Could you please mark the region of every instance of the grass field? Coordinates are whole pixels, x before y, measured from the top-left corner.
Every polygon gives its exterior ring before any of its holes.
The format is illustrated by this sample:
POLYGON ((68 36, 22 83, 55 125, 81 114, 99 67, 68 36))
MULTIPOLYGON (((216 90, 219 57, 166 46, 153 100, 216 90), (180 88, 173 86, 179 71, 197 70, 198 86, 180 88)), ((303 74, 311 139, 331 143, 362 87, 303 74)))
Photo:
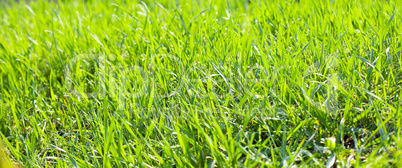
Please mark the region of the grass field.
POLYGON ((0 1, 0 135, 4 148, 15 166, 22 167, 280 167, 402 167, 402 56, 402 15, 400 2, 384 0, 290 0, 286 1, 234 0, 205 0, 184 1, 155 0, 130 2, 125 0, 47 1, 34 0, 30 1, 0 1))

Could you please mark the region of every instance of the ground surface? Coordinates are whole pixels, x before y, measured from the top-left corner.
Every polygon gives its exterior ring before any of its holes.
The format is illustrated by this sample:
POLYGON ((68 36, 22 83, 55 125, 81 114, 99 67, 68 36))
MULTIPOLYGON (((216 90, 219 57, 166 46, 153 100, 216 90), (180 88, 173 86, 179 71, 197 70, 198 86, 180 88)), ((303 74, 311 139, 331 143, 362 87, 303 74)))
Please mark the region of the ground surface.
POLYGON ((28 167, 71 167, 75 166, 114 167, 138 166, 151 167, 179 167, 294 166, 389 166, 402 167, 401 117, 402 63, 401 53, 402 20, 401 7, 397 1, 368 0, 266 1, 219 0, 207 1, 170 1, 166 0, 135 2, 112 0, 91 0, 79 2, 51 2, 34 0, 29 2, 0 2, 0 136, 15 164, 28 167))

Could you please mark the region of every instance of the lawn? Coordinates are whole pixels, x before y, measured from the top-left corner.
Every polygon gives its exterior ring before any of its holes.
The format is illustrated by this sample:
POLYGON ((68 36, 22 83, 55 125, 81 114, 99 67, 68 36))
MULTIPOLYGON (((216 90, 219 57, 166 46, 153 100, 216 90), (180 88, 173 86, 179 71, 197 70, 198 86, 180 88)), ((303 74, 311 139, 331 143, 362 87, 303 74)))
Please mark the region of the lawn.
POLYGON ((0 136, 4 151, 16 167, 294 167, 402 167, 402 46, 402 22, 401 3, 396 0, 290 0, 285 1, 261 0, 195 0, 187 1, 156 0, 134 1, 118 0, 48 1, 44 0, 20 1, 5 0, 0 2, 0 136))

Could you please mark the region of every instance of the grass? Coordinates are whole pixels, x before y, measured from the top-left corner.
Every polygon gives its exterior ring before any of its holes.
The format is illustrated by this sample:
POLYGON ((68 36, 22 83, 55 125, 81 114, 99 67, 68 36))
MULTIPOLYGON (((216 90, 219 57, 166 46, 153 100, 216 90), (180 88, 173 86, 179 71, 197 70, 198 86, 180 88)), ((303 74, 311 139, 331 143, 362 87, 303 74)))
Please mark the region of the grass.
POLYGON ((402 18, 400 2, 389 0, 322 0, 308 1, 212 0, 178 1, 160 0, 154 1, 98 0, 52 2, 35 0, 27 2, 0 1, 0 135, 6 150, 16 166, 25 167, 243 167, 357 167, 376 166, 402 167, 402 100, 401 96, 402 86, 402 18))

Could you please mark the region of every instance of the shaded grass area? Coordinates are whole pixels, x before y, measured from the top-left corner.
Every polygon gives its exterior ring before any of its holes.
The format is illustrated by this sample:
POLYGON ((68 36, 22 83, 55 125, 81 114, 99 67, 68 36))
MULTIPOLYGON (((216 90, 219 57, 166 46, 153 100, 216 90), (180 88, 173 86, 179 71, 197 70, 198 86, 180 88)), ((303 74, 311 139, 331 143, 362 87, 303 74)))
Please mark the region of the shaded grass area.
POLYGON ((123 0, 61 1, 57 3, 37 0, 28 2, 0 1, 0 125, 1 137, 15 163, 28 167, 130 167, 243 167, 334 166, 344 167, 375 166, 402 166, 401 117, 402 61, 401 54, 402 17, 398 1, 365 0, 347 1, 240 1, 228 0, 206 1, 169 1, 165 0, 128 2, 123 0))

